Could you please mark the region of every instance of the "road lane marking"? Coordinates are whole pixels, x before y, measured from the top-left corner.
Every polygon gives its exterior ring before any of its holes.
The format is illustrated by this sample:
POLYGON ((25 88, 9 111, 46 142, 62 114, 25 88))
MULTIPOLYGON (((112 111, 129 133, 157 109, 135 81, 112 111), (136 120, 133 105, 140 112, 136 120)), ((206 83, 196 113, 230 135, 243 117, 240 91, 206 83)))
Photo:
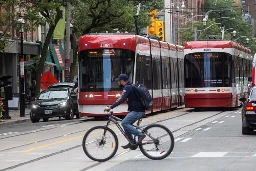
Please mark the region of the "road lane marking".
POLYGON ((209 127, 207 128, 205 128, 204 131, 210 130, 212 128, 209 127))
POLYGON ((176 141, 175 142, 179 141, 180 140, 184 138, 178 138, 174 140, 176 141))
MULTIPOLYGON (((84 135, 82 135, 80 136, 64 140, 51 143, 36 147, 25 150, 23 152, 27 153, 30 152, 40 149, 45 148, 51 146, 52 146, 66 142, 67 142, 78 139, 83 138, 84 135)), ((144 119, 145 121, 150 120, 156 119, 157 118, 161 118, 171 114, 175 112, 174 110, 173 112, 169 112, 161 115, 159 115, 149 118, 144 119)), ((117 128, 117 126, 116 128, 114 124, 114 126, 109 128, 114 129, 113 127, 115 127, 116 130, 117 128)), ((179 111, 183 111, 186 109, 182 109, 179 111)))
POLYGON ((236 116, 233 116, 235 115, 231 116, 233 118, 236 116))
POLYGON ((180 142, 184 142, 183 143, 188 141, 192 139, 193 138, 187 138, 183 140, 180 142))
POLYGON ((198 128, 194 130, 198 130, 197 131, 202 129, 203 128, 198 128))
POLYGON ((253 155, 252 156, 252 157, 256 157, 256 154, 255 154, 253 155))
POLYGON ((231 116, 228 116, 230 115, 226 116, 227 118, 231 116))
POLYGON ((222 157, 228 153, 229 152, 200 152, 196 154, 190 157, 222 157))
POLYGON ((211 123, 217 123, 219 121, 214 121, 211 123))
POLYGON ((224 123, 226 121, 220 121, 217 123, 224 123))
POLYGON ((67 142, 78 139, 82 138, 84 136, 79 136, 72 138, 56 142, 48 144, 47 144, 40 146, 28 149, 23 152, 27 152, 26 153, 33 151, 47 147, 59 144, 66 142, 67 142))

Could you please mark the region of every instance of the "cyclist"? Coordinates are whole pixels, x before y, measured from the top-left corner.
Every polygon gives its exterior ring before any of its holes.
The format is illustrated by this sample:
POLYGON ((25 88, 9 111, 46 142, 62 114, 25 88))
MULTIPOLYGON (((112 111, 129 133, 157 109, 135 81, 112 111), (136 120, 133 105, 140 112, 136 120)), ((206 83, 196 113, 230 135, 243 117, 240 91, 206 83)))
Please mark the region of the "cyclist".
POLYGON ((132 144, 128 143, 128 144, 121 147, 125 149, 129 148, 133 150, 135 150, 137 146, 146 136, 146 135, 136 129, 132 124, 143 117, 145 114, 145 110, 142 106, 139 100, 134 92, 132 85, 128 80, 128 76, 125 74, 120 74, 116 80, 118 83, 119 87, 123 87, 123 92, 121 96, 109 107, 108 106, 103 110, 105 111, 109 111, 114 108, 121 104, 126 100, 128 105, 128 110, 129 112, 126 116, 122 121, 122 125, 126 135, 129 139, 132 144), (133 142, 133 135, 138 137, 138 142, 133 142))

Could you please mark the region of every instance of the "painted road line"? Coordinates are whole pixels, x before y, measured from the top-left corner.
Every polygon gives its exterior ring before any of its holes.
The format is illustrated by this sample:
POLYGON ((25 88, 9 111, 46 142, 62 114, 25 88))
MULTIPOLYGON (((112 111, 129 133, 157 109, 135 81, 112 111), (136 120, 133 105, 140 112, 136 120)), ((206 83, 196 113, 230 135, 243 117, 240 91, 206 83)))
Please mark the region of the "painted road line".
POLYGON ((183 143, 188 141, 192 139, 193 138, 187 138, 183 140, 180 142, 184 142, 183 143))
POLYGON ((231 116, 233 118, 236 116, 233 116, 235 115, 231 116))
POLYGON ((212 128, 210 127, 206 128, 205 127, 204 131, 210 130, 212 128))
POLYGON ((222 157, 228 153, 229 152, 200 152, 196 154, 190 157, 222 157))
POLYGON ((252 157, 256 157, 256 154, 255 154, 253 155, 252 156, 252 157))
POLYGON ((184 138, 176 138, 175 141, 176 142, 184 138))
POLYGON ((211 123, 217 123, 219 121, 214 121, 211 123))
POLYGON ((220 123, 224 123, 226 121, 219 121, 221 122, 217 122, 220 123))
MULTIPOLYGON (((36 150, 45 148, 47 147, 56 145, 67 142, 78 139, 83 138, 84 135, 80 135, 82 136, 79 136, 72 138, 64 140, 51 143, 36 147, 25 150, 22 152, 28 153, 36 150)), ((175 112, 173 111, 174 112, 169 112, 162 115, 156 116, 151 118, 147 118, 143 120, 146 121, 144 120, 148 121, 146 120, 152 120, 156 118, 161 118, 163 117, 171 114, 175 112)), ((115 124, 113 127, 110 127, 112 130, 114 126, 115 128, 116 130, 115 124)), ((96 132, 94 133, 97 133, 102 132, 100 131, 96 132)), ((186 109, 184 109, 179 110, 182 111, 186 109)))
POLYGON ((196 128, 198 129, 194 129, 197 131, 203 129, 201 128, 196 128))
POLYGON ((228 118, 229 116, 230 118, 229 114, 228 116, 224 116, 228 118))

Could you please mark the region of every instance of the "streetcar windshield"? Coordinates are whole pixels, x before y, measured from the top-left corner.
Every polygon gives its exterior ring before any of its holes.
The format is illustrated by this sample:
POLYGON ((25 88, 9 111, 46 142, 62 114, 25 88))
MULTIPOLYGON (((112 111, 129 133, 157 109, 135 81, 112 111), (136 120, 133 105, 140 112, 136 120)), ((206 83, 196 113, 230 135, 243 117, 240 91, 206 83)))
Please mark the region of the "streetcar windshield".
POLYGON ((185 87, 187 88, 198 87, 230 87, 232 84, 232 72, 234 72, 232 68, 232 57, 230 54, 221 52, 203 52, 199 53, 192 53, 185 56, 185 87))
POLYGON ((135 52, 129 50, 119 49, 98 49, 94 50, 89 50, 81 51, 79 57, 79 82, 80 92, 111 91, 115 91, 120 90, 119 86, 115 80, 119 75, 121 73, 126 73, 129 77, 129 81, 132 82, 133 75, 134 65, 135 52))

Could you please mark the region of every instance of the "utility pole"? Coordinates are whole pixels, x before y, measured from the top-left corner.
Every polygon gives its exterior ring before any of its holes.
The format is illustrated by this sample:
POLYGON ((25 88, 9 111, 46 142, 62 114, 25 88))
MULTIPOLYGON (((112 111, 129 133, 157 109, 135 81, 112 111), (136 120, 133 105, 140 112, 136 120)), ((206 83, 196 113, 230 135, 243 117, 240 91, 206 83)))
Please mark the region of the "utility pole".
POLYGON ((65 30, 66 28, 65 43, 65 81, 67 82, 71 81, 69 80, 70 68, 70 30, 71 14, 71 5, 70 0, 67 0, 66 13, 66 23, 65 30))

